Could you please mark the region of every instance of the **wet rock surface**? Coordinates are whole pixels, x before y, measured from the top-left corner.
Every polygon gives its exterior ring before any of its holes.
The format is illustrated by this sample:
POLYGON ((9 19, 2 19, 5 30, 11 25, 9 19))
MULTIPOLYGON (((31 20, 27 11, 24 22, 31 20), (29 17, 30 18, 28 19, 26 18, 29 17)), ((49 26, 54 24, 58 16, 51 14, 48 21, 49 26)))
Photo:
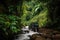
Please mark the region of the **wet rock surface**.
POLYGON ((59 31, 48 29, 42 28, 38 30, 40 31, 38 32, 36 32, 29 30, 29 32, 24 32, 18 35, 16 36, 18 37, 13 40, 60 40, 60 32, 59 31))
POLYGON ((31 40, 60 40, 60 32, 55 30, 43 28, 39 29, 39 34, 34 34, 31 36, 31 40))
POLYGON ((30 37, 34 34, 38 34, 38 32, 34 32, 30 30, 28 31, 30 32, 23 33, 16 36, 18 37, 13 40, 30 40, 30 37))

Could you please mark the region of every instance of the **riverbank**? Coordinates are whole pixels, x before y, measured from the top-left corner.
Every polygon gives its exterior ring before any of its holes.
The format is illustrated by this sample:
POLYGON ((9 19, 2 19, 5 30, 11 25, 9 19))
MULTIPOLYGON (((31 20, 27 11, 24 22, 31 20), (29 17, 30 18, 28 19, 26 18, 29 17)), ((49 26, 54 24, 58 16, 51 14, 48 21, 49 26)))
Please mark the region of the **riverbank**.
POLYGON ((40 28, 39 30, 39 34, 34 34, 31 36, 31 40, 60 40, 60 32, 56 30, 44 28, 40 28))

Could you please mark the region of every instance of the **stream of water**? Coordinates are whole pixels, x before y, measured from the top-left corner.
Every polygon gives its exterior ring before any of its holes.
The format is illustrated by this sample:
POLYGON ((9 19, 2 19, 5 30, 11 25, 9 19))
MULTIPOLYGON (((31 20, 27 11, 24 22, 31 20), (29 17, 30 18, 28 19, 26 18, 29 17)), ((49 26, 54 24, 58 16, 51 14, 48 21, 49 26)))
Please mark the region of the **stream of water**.
POLYGON ((24 33, 17 35, 18 37, 14 39, 17 40, 29 40, 30 39, 29 35, 32 36, 30 35, 37 34, 39 32, 34 32, 30 30, 29 29, 29 33, 24 33))

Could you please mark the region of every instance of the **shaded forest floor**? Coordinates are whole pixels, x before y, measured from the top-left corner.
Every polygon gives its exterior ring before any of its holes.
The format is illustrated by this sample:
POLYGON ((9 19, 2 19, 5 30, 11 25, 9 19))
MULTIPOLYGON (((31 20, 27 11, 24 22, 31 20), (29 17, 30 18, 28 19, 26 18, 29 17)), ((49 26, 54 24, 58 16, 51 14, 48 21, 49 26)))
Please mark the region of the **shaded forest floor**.
POLYGON ((60 32, 55 30, 44 28, 40 28, 39 30, 39 34, 34 34, 32 35, 30 40, 60 40, 60 32))

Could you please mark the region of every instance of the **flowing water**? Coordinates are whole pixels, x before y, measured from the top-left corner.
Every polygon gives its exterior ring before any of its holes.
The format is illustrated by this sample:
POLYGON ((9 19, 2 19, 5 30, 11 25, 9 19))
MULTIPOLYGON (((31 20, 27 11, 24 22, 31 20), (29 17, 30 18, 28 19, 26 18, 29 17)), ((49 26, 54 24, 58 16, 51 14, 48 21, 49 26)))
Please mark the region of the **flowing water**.
POLYGON ((30 30, 29 29, 29 33, 24 33, 17 35, 18 37, 14 39, 17 40, 29 40, 30 39, 29 35, 30 36, 34 34, 37 34, 39 32, 34 32, 30 30))

